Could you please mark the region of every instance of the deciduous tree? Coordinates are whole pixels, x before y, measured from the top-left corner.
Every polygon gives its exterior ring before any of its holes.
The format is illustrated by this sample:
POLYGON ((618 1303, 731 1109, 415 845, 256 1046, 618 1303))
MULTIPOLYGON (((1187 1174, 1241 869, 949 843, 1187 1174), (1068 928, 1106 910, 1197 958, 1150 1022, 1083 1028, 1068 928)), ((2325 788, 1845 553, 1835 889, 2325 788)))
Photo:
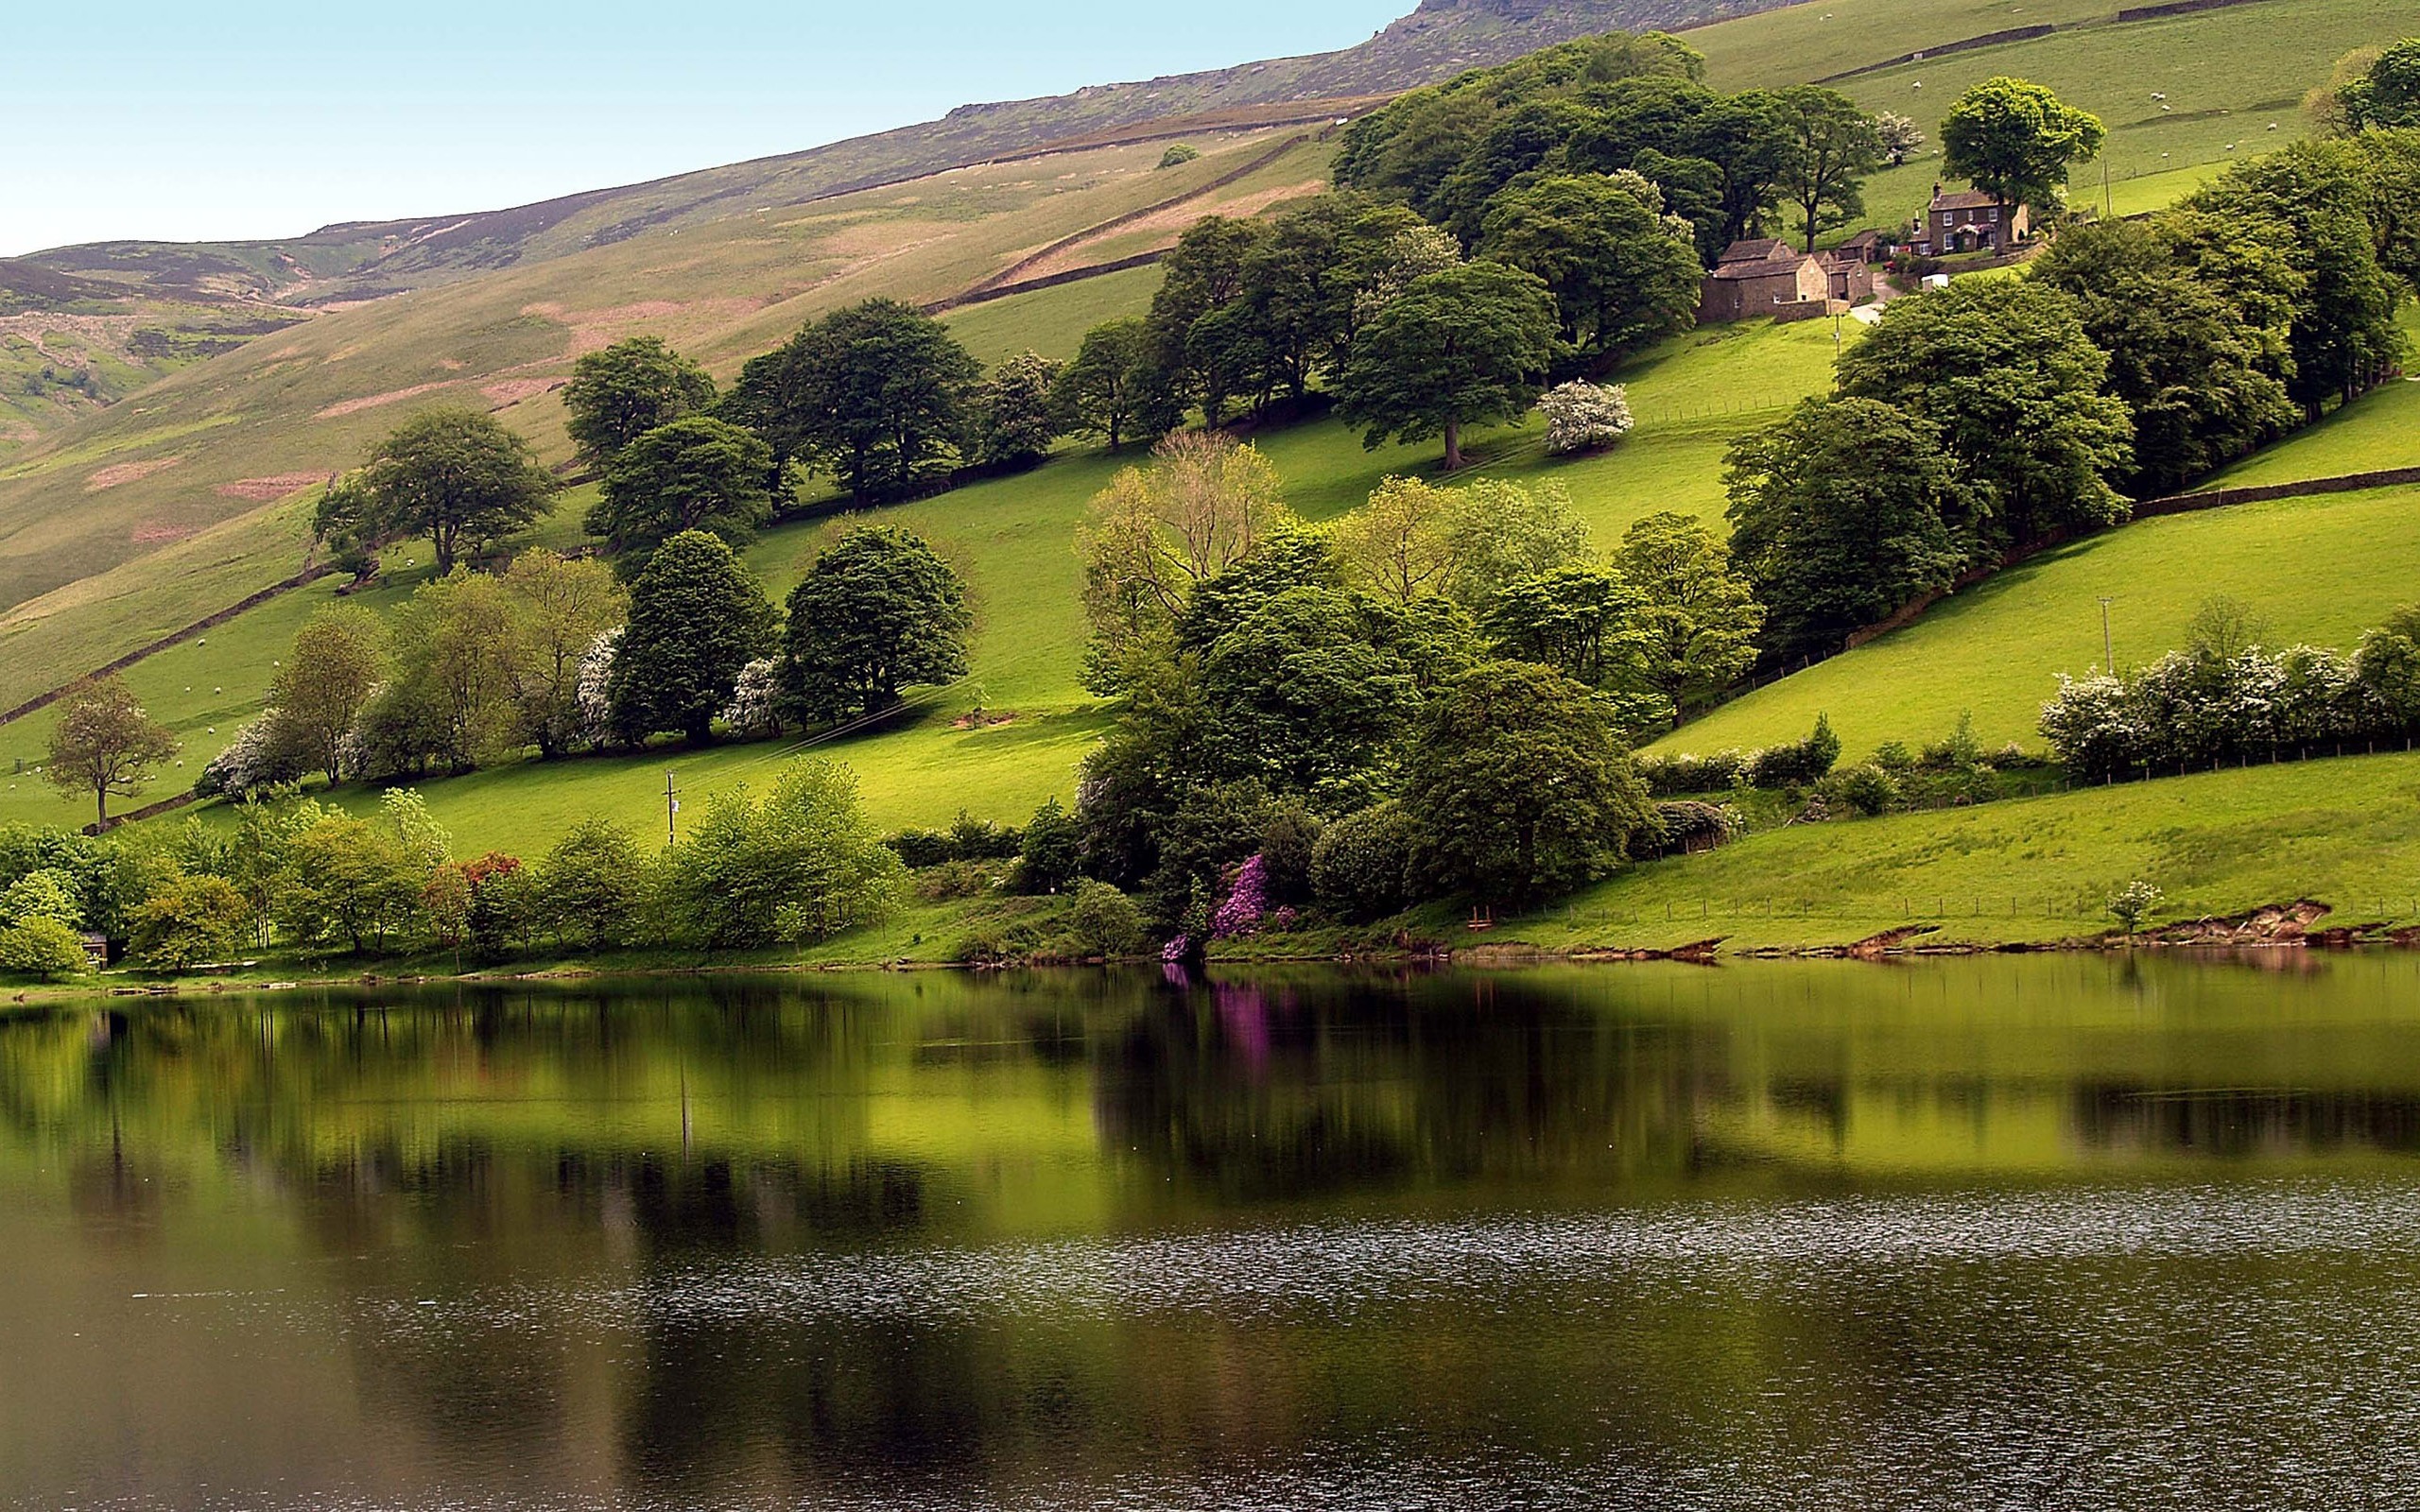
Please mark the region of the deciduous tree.
POLYGON ((1443 436, 1447 470, 1462 466, 1461 437, 1466 425, 1512 420, 1534 404, 1554 353, 1555 306, 1545 284, 1533 275, 1500 264, 1477 263, 1422 277, 1378 313, 1357 338, 1341 381, 1338 414, 1364 431, 1364 445, 1373 450, 1391 438, 1410 443, 1443 436))
POLYGON ((1953 105, 1942 123, 1945 169, 1996 198, 2005 223, 2014 204, 2052 206, 2060 202, 2071 165, 2096 156, 2107 133, 2097 116, 2066 105, 2046 86, 1997 76, 1971 88, 1953 105))
POLYGON ((666 540, 632 588, 630 621, 614 662, 608 694, 613 726, 619 739, 635 745, 655 731, 678 730, 694 742, 707 738, 716 713, 727 703, 738 671, 767 649, 773 615, 761 585, 717 536, 691 530, 666 540))
POLYGON ((342 781, 345 741, 389 671, 386 625, 371 610, 349 604, 320 609, 298 632, 268 692, 271 712, 268 738, 294 764, 287 771, 316 769, 325 774, 331 785, 342 781))
POLYGON ((711 407, 716 400, 715 385, 704 369, 655 336, 643 335, 579 356, 562 396, 568 416, 566 428, 585 462, 602 467, 643 434, 711 407))
POLYGON ((526 442, 485 413, 449 405, 428 410, 403 423, 375 448, 360 475, 374 536, 424 535, 433 542, 438 575, 449 574, 466 550, 475 552, 534 521, 559 485, 553 475, 536 462, 526 442))
POLYGON ((804 723, 838 720, 892 708, 908 685, 945 683, 965 673, 971 622, 960 579, 925 541, 899 527, 868 525, 854 530, 819 557, 788 597, 787 627, 778 676, 792 712, 804 723))
POLYGON ((65 793, 92 793, 96 802, 96 822, 105 827, 109 821, 107 803, 112 796, 130 797, 140 792, 156 766, 173 758, 179 747, 171 731, 147 714, 130 688, 113 674, 78 685, 61 702, 60 713, 47 741, 43 778, 65 793))
POLYGON ((1650 516, 1629 528, 1614 557, 1614 568, 1639 597, 1629 623, 1638 634, 1639 678, 1646 687, 1668 699, 1677 712, 1685 713, 1736 681, 1755 660, 1754 641, 1765 617, 1746 579, 1733 570, 1727 548, 1704 524, 1689 517, 1668 512, 1650 516))
POLYGON ((1634 839, 1651 831, 1652 812, 1605 703, 1594 692, 1547 666, 1501 662, 1485 663, 1461 677, 1434 704, 1407 759, 1403 802, 1416 832, 1414 868, 1437 893, 1463 892, 1488 903, 1528 904, 1598 877, 1625 859, 1634 839))
POLYGON ((1858 399, 1808 399, 1780 423, 1737 440, 1726 458, 1732 558, 1768 612, 1767 644, 1784 657, 1836 650, 1846 633, 1877 621, 1927 593, 1947 587, 1962 565, 1954 525, 1964 518, 1955 470, 1933 425, 1878 402, 1858 399))
POLYGON ((1781 194, 1794 211, 1805 249, 1812 253, 1821 232, 1850 223, 1864 213, 1862 180, 1892 159, 1877 124, 1846 96, 1831 89, 1810 84, 1789 87, 1775 93, 1776 112, 1791 141, 1777 181, 1781 194))
POLYGON ((671 536, 686 530, 704 530, 737 547, 750 543, 773 512, 768 479, 773 474, 772 450, 762 438, 735 424, 704 414, 671 421, 634 437, 616 450, 601 479, 599 501, 585 514, 584 530, 596 539, 627 580, 637 576, 654 549, 671 536))

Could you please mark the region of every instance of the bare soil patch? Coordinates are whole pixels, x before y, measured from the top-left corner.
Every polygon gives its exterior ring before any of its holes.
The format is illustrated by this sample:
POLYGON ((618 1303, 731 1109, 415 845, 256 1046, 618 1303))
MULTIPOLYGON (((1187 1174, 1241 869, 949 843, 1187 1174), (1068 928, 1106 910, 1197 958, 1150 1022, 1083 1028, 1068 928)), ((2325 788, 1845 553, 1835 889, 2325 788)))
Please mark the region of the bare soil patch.
POLYGON ((566 380, 560 378, 528 378, 504 380, 485 385, 480 391, 498 409, 509 407, 529 398, 543 394, 562 386, 566 380))
POLYGON ((387 392, 341 402, 327 406, 317 412, 314 418, 322 420, 333 419, 405 401, 450 387, 446 382, 431 382, 387 392))
POLYGON ((197 533, 195 529, 153 522, 139 524, 130 534, 129 540, 132 544, 144 546, 160 546, 173 543, 189 538, 197 533))
POLYGON ((139 480, 177 465, 182 458, 177 455, 112 465, 102 468, 90 474, 85 485, 86 492, 98 491, 139 480))

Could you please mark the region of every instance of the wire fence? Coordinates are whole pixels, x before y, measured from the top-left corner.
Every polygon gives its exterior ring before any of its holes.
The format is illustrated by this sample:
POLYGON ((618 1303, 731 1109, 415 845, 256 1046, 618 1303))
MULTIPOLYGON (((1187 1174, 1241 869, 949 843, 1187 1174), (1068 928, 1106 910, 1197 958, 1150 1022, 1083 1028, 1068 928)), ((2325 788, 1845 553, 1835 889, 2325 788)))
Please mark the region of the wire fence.
MULTIPOLYGON (((1851 902, 1763 895, 1717 900, 1699 898, 1626 907, 1565 905, 1562 921, 1573 932, 1596 928, 1703 924, 1711 928, 1730 928, 1744 920, 1854 921, 1858 928, 1870 928, 1877 914, 1911 924, 1949 925, 1962 921, 2055 919, 2113 926, 2116 921, 2098 885, 2063 894, 1899 893, 1851 902)), ((2331 915, 2360 924, 2389 925, 2420 918, 2420 893, 2396 897, 2365 897, 2333 906, 2331 915)), ((2143 926, 2149 932, 2201 920, 2188 902, 2163 909, 2171 918, 2143 926)))

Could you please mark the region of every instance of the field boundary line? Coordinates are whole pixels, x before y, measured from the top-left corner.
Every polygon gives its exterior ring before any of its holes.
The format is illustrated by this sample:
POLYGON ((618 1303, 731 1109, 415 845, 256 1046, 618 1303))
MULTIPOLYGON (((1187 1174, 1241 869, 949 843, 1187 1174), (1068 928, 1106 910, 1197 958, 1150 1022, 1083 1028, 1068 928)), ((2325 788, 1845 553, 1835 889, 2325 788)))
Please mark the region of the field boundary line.
POLYGON ((152 641, 107 663, 0 713, 0 727, 11 724, 57 702, 78 687, 128 669, 156 654, 191 640, 280 596, 337 572, 335 565, 322 563, 253 593, 241 601, 152 641))
POLYGON ((1305 144, 1318 140, 1320 132, 1300 132, 1199 187, 1120 215, 1061 238, 948 299, 925 307, 930 316, 996 297, 1023 275, 1059 255, 1122 228, 1209 196, 1271 165, 1305 144))

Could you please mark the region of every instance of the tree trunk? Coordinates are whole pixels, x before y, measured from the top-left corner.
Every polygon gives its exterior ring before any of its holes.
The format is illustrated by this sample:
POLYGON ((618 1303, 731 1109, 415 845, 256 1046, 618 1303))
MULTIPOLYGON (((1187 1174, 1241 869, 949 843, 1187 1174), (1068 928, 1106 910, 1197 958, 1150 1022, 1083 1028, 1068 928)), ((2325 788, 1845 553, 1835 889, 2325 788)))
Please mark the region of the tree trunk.
POLYGON ((1448 472, 1458 471, 1464 465, 1461 442, 1461 423, 1458 419, 1449 418, 1444 421, 1445 468, 1448 472))
POLYGON ((96 789, 96 809, 97 828, 105 829, 108 823, 107 803, 108 789, 104 786, 96 789))

